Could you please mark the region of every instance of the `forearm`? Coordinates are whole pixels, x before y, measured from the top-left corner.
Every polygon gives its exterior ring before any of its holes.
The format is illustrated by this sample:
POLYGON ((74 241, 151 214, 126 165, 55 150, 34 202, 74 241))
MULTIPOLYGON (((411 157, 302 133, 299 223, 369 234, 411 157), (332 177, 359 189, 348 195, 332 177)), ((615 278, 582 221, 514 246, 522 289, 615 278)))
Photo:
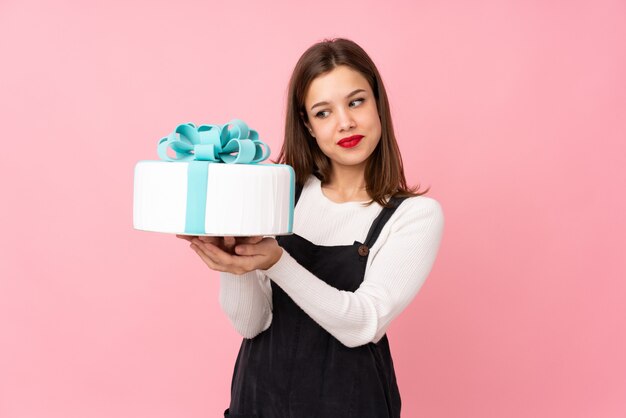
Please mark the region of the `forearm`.
POLYGON ((279 262, 266 272, 292 299, 295 303, 323 328, 346 346, 352 347, 364 344, 373 339, 377 329, 378 321, 375 307, 368 297, 361 297, 356 293, 341 291, 329 285, 315 276, 303 267, 285 251, 279 262))
POLYGON ((443 216, 439 204, 432 204, 404 215, 379 238, 381 246, 375 254, 370 253, 370 257, 375 257, 366 272, 363 283, 355 292, 341 291, 331 286, 308 271, 284 250, 280 261, 264 272, 277 284, 317 323, 346 346, 353 347, 377 341, 383 336, 392 320, 399 315, 413 299, 423 284, 431 269, 438 251, 443 229, 443 216))
POLYGON ((242 275, 236 275, 224 272, 220 273, 220 283, 219 300, 221 308, 227 315, 237 332, 245 338, 252 338, 268 328, 272 320, 271 288, 268 281, 260 271, 255 270, 242 275))

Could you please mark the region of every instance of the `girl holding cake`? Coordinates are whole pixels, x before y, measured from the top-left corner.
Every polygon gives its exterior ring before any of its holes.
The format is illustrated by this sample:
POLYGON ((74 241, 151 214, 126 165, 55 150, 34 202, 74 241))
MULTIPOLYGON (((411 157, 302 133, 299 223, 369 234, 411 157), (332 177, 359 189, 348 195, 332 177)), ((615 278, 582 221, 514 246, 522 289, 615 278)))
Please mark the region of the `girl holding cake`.
POLYGON ((400 417, 401 402, 386 331, 390 324, 413 300, 432 268, 442 237, 444 219, 440 203, 407 185, 392 123, 387 95, 380 74, 370 58, 360 46, 346 39, 334 39, 314 44, 300 57, 290 80, 284 142, 278 161, 293 167, 297 184, 293 235, 249 238, 184 237, 209 268, 220 272, 220 304, 237 331, 244 337, 235 366, 231 390, 231 402, 225 417, 400 417))

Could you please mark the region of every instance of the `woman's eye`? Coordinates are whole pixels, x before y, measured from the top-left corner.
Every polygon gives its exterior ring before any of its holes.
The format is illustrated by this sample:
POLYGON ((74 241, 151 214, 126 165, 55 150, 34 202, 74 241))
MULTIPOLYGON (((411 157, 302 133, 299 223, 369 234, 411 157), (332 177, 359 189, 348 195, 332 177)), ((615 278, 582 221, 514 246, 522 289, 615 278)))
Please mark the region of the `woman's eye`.
POLYGON ((361 104, 366 100, 362 98, 358 98, 350 102, 350 105, 353 107, 359 106, 361 104))
POLYGON ((318 118, 326 118, 328 116, 329 112, 330 111, 321 111, 315 114, 317 115, 314 115, 318 118))

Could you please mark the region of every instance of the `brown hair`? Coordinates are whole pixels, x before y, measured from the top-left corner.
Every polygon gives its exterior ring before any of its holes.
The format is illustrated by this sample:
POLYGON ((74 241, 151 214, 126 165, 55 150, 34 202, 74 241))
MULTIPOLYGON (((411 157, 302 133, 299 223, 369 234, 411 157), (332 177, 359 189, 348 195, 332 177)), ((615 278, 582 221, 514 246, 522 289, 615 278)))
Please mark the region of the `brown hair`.
POLYGON ((365 173, 366 189, 372 199, 368 205, 375 201, 380 205, 387 206, 388 198, 394 195, 401 196, 418 196, 427 193, 430 188, 418 194, 419 187, 408 187, 405 176, 399 148, 394 133, 387 94, 380 75, 373 61, 359 45, 348 39, 337 38, 325 40, 315 44, 306 50, 296 64, 289 83, 284 141, 277 161, 294 167, 297 185, 303 186, 310 174, 314 174, 324 183, 330 179, 331 166, 329 158, 324 154, 306 128, 304 122, 309 122, 304 104, 305 96, 311 83, 315 78, 332 70, 339 65, 345 65, 361 73, 367 80, 374 94, 381 123, 381 139, 366 164, 365 173))

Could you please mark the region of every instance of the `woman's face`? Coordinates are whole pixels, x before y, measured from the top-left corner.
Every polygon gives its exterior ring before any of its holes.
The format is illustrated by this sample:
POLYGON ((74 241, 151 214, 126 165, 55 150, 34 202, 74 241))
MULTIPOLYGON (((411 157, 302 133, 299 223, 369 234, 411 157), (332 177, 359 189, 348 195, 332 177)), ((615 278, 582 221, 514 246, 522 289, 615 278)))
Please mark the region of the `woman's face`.
POLYGON ((309 122, 305 123, 316 140, 318 145, 324 154, 330 158, 333 168, 340 166, 360 166, 364 168, 367 160, 373 152, 381 138, 381 125, 374 95, 368 82, 359 72, 345 65, 339 65, 329 72, 319 76, 312 81, 305 97, 305 106, 309 122))

